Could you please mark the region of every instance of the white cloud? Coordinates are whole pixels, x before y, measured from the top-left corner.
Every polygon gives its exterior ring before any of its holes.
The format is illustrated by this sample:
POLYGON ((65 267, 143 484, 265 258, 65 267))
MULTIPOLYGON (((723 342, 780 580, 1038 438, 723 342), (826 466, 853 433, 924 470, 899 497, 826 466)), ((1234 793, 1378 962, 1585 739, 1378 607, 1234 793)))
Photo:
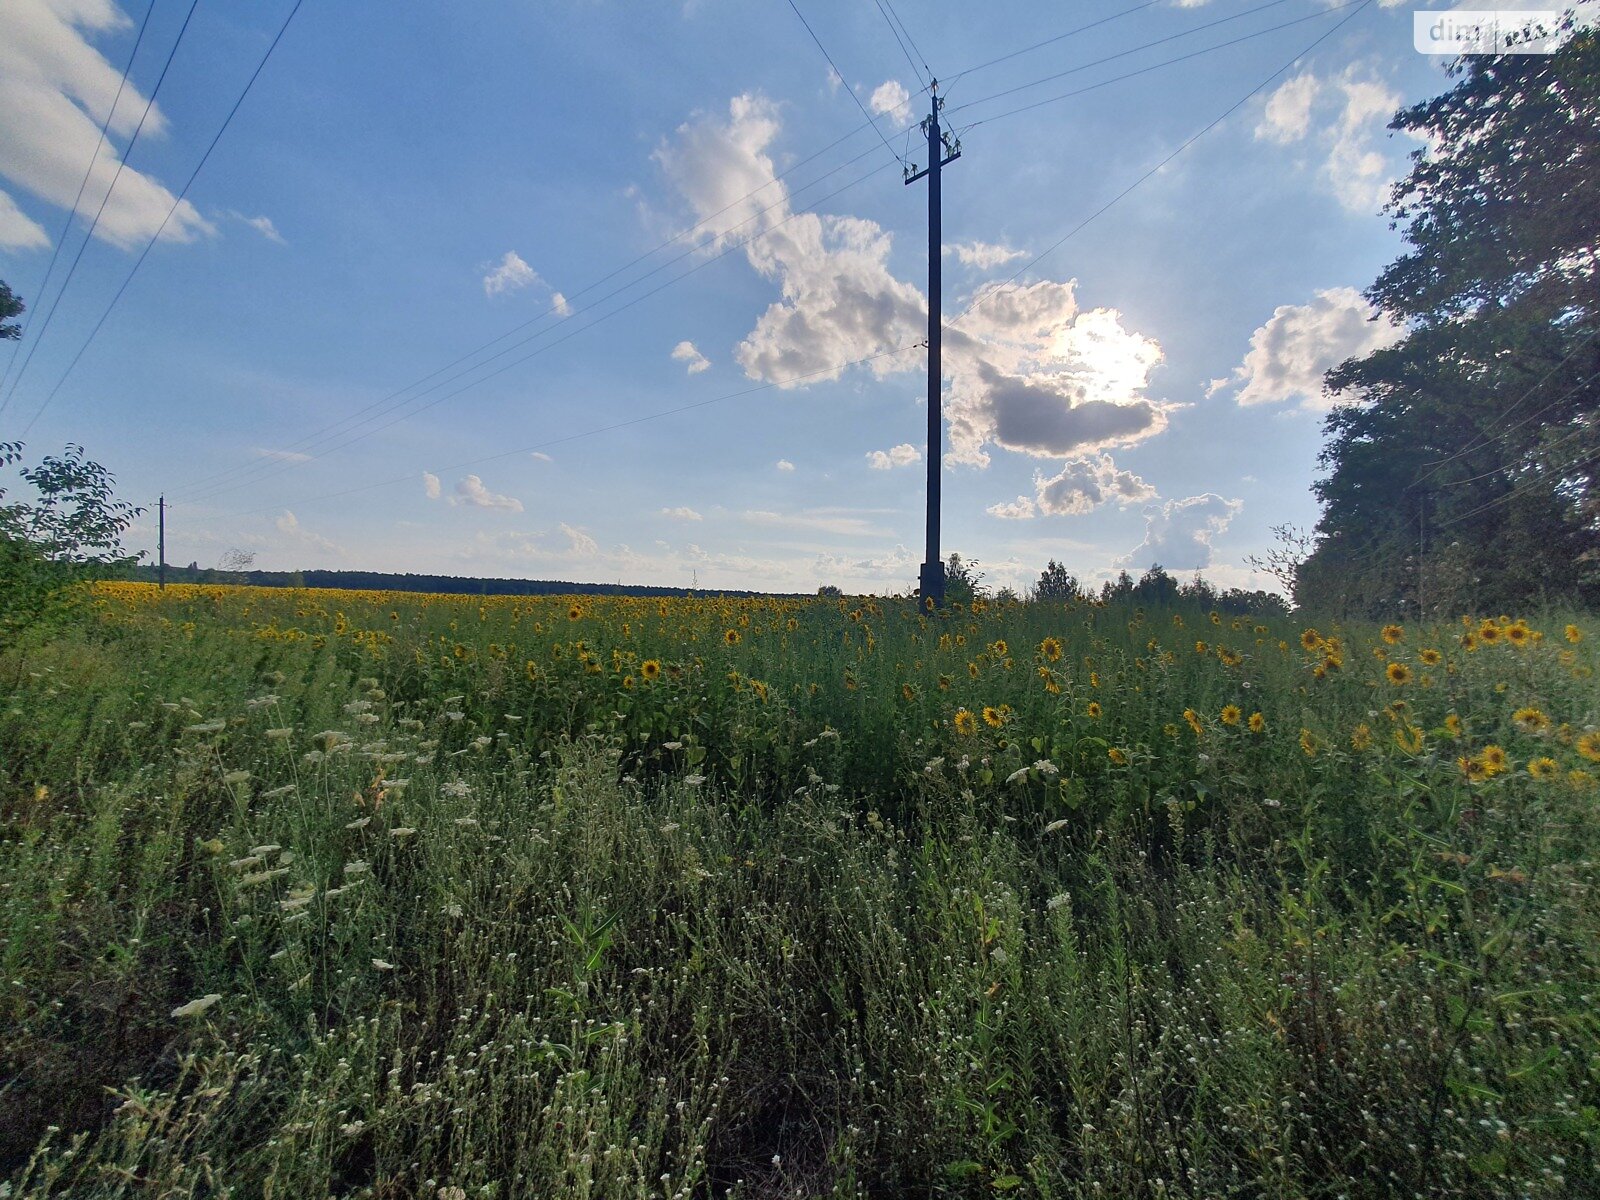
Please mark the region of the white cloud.
POLYGON ((686 363, 688 374, 693 375, 707 370, 711 365, 710 361, 699 351, 691 340, 682 340, 675 346, 670 355, 673 360, 686 363))
MULTIPOLYGON (((920 356, 902 352, 922 341, 926 322, 926 300, 915 286, 892 275, 888 267, 890 236, 869 220, 791 211, 767 150, 780 131, 774 106, 762 96, 746 94, 732 100, 727 121, 705 115, 685 124, 656 153, 657 160, 703 225, 706 248, 725 248, 737 235, 754 236, 743 248, 753 268, 776 283, 779 294, 735 351, 748 377, 790 388, 841 376, 845 363, 873 357, 866 369, 878 378, 921 368, 920 356)), ((973 311, 946 332, 946 362, 950 377, 951 461, 987 465, 986 442, 1033 455, 1057 457, 1140 441, 1166 428, 1165 409, 1141 394, 1162 352, 1154 341, 1123 329, 1120 314, 1110 309, 1078 310, 1073 282, 997 283, 980 288, 973 311)))
POLYGON ((867 453, 866 457, 871 468, 878 470, 888 470, 898 467, 909 466, 922 460, 922 453, 917 447, 909 443, 903 443, 892 447, 889 451, 876 450, 867 453))
POLYGON ((523 512, 522 501, 512 497, 490 492, 477 474, 469 474, 455 484, 455 494, 448 499, 451 504, 514 512, 523 512))
POLYGON ((839 88, 844 82, 843 78, 830 63, 828 69, 826 78, 829 91, 832 94, 837 92, 839 88))
POLYGON ((568 549, 571 554, 583 557, 590 557, 599 553, 599 547, 595 540, 584 532, 564 523, 560 523, 558 527, 567 538, 569 544, 568 549))
POLYGON ((703 518, 700 513, 687 506, 660 509, 661 515, 679 520, 702 522, 703 518))
POLYGON ((986 508, 988 514, 999 519, 1022 520, 1035 518, 1037 510, 1034 501, 1026 496, 1020 496, 1012 503, 997 503, 986 508))
POLYGON ((1399 160, 1379 149, 1375 140, 1402 103, 1401 95, 1381 81, 1353 66, 1338 76, 1320 79, 1310 71, 1286 81, 1268 97, 1254 136, 1283 146, 1309 139, 1327 151, 1320 172, 1332 194, 1347 211, 1360 214, 1374 214, 1386 200, 1399 160))
POLYGON ((51 239, 45 230, 20 210, 11 195, 0 189, 0 249, 13 250, 24 250, 45 248, 51 244, 51 239))
POLYGON ((253 452, 256 457, 287 463, 298 463, 310 461, 312 455, 292 451, 262 448, 256 448, 253 452))
MULTIPOLYGON (((5 34, 0 43, 0 176, 63 210, 74 203, 92 155, 94 163, 78 204, 86 223, 106 199, 94 236, 124 249, 146 242, 160 228, 163 241, 188 242, 216 231, 188 201, 181 201, 166 221, 177 197, 152 177, 125 166, 118 177, 119 155, 115 139, 131 137, 145 107, 145 98, 130 82, 117 97, 123 74, 87 41, 87 35, 112 33, 128 28, 131 22, 110 0, 10 0, 4 15, 5 34), (95 154, 109 114, 109 137, 95 154)), ((139 134, 141 140, 164 136, 168 123, 159 106, 152 106, 139 134)))
POLYGON ((322 536, 305 529, 292 511, 286 509, 281 516, 275 519, 274 524, 279 531, 294 542, 330 553, 342 553, 341 547, 322 536))
POLYGON ((438 500, 441 495, 441 480, 437 475, 424 471, 422 475, 425 497, 430 500, 438 500))
POLYGON ((503 258, 483 278, 482 283, 487 296, 520 290, 538 282, 540 277, 515 251, 507 251, 503 258))
POLYGON ((959 243, 943 246, 944 255, 954 255, 962 265, 984 270, 990 270, 1027 257, 1027 251, 1012 249, 1002 245, 976 241, 968 243, 959 243))
POLYGON ((271 218, 264 215, 253 217, 249 217, 236 212, 230 214, 245 224, 253 228, 268 240, 280 245, 287 245, 271 218))
POLYGON ((551 456, 543 452, 537 451, 533 451, 530 456, 535 460, 548 463, 554 461, 551 456))
POLYGON ((1041 513, 1056 515, 1082 515, 1108 502, 1126 505, 1148 502, 1156 497, 1156 489, 1135 474, 1118 468, 1109 456, 1102 454, 1092 458, 1082 458, 1065 463, 1057 476, 1036 475, 1037 504, 1041 513))
POLYGON ((1283 144, 1304 138, 1309 131, 1312 105, 1319 88, 1319 82, 1313 73, 1308 72, 1284 82, 1267 98, 1262 120, 1255 129, 1256 138, 1283 144))
POLYGON ((1213 381, 1207 395, 1237 386, 1236 403, 1245 406, 1299 399, 1306 410, 1326 410, 1336 403, 1323 395, 1323 374, 1347 359, 1395 344, 1403 335, 1403 330, 1384 319, 1370 320, 1377 313, 1353 287, 1318 290, 1310 304, 1277 306, 1269 320, 1251 335, 1250 348, 1241 364, 1229 376, 1213 381))
POLYGON ((1212 539, 1226 530, 1244 504, 1240 499, 1227 500, 1211 492, 1146 508, 1146 534, 1143 542, 1121 561, 1125 565, 1143 569, 1158 564, 1170 572, 1200 570, 1210 566, 1213 552, 1212 539))
POLYGON ((891 79, 878 86, 871 95, 868 104, 872 113, 880 115, 889 114, 897 125, 904 125, 910 120, 910 95, 906 88, 896 80, 891 79))
POLYGON ((785 459, 779 459, 775 465, 776 469, 783 472, 792 472, 796 469, 794 464, 790 461, 785 459))

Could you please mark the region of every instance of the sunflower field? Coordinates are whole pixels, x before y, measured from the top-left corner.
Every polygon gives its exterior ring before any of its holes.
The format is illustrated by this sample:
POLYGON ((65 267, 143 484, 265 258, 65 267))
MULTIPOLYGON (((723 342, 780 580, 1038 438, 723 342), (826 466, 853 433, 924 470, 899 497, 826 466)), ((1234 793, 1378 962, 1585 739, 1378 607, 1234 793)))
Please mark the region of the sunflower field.
POLYGON ((10 1197, 866 1197, 907 1195, 1085 1197, 1574 1196, 1600 1194, 1600 706, 1593 620, 1556 613, 1474 615, 1438 625, 1341 625, 1085 602, 919 607, 909 600, 458 596, 101 583, 65 634, 0 653, 0 1194, 10 1197))

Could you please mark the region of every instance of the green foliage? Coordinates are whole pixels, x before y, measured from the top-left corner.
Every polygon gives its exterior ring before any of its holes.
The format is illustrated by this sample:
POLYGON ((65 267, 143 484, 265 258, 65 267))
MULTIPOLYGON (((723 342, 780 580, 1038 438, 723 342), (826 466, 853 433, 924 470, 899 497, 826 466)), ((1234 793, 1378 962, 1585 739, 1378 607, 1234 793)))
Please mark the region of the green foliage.
POLYGON ((7 322, 12 318, 19 316, 27 309, 24 302, 12 292, 10 288, 4 281, 0 279, 0 340, 19 340, 21 336, 20 324, 7 322))
POLYGON ((1054 603, 1074 602, 1080 598, 1080 585, 1078 579, 1062 564, 1052 558, 1047 563, 1032 591, 1031 598, 1036 601, 1054 603))
POLYGON ((10 1197, 244 1196, 941 1197, 1570 1197, 1600 1190, 1594 1063, 1600 936, 1595 778, 1577 731, 1596 724, 1596 623, 1546 615, 1530 637, 1464 647, 1458 626, 1305 630, 1179 608, 1005 606, 926 614, 909 602, 590 600, 568 602, 108 584, 89 611, 0 682, 0 1176, 10 1197), (985 697, 1008 706, 1000 725, 957 735, 938 720, 985 697), (898 689, 916 660, 955 681, 907 699, 898 689), (1474 782, 1455 758, 1505 750, 1507 769, 1474 782), (1388 682, 1375 648, 1417 672, 1405 688, 1388 682), (1260 732, 1222 717, 1225 703, 1267 715, 1260 732), (638 684, 640 659, 665 664, 654 684, 638 684), (1562 770, 1542 779, 1527 767, 1548 755, 1562 770))
POLYGON ((945 564, 945 602, 967 604, 983 594, 982 587, 983 572, 979 570, 977 560, 971 559, 964 560, 959 553, 952 552, 945 564))
MULTIPOLYGON (((63 619, 75 598, 74 585, 107 576, 137 561, 138 556, 124 553, 120 537, 141 510, 113 498, 114 479, 104 467, 85 458, 82 446, 69 445, 62 457, 46 456, 37 467, 22 467, 18 473, 34 494, 32 500, 8 500, 8 490, 0 486, 0 642, 10 641, 25 631, 63 619)), ((22 443, 0 443, 0 470, 16 467, 22 460, 22 443)))
POLYGON ((1541 601, 1600 599, 1600 504, 1595 487, 1600 428, 1592 418, 1600 402, 1600 282, 1594 247, 1600 239, 1600 34, 1576 31, 1554 55, 1469 56, 1460 82, 1446 93, 1399 113, 1392 126, 1429 141, 1387 206, 1410 248, 1381 274, 1366 294, 1388 319, 1408 326, 1404 340, 1329 372, 1328 389, 1356 401, 1329 414, 1321 463, 1328 475, 1314 486, 1324 506, 1315 550, 1301 566, 1294 591, 1301 606, 1381 614, 1405 605, 1439 611, 1473 607, 1506 610, 1541 601))

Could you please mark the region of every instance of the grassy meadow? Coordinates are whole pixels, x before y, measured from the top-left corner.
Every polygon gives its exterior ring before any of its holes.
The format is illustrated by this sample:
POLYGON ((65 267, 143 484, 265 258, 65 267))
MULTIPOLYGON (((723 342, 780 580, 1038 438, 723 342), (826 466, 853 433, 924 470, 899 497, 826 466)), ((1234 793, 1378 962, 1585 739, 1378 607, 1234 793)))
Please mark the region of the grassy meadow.
POLYGON ((8 1197, 881 1197, 1562 1197, 1600 1194, 1600 715, 1595 622, 1549 613, 1380 629, 1080 602, 919 610, 909 600, 525 599, 103 583, 60 637, 0 651, 0 1195, 8 1197))

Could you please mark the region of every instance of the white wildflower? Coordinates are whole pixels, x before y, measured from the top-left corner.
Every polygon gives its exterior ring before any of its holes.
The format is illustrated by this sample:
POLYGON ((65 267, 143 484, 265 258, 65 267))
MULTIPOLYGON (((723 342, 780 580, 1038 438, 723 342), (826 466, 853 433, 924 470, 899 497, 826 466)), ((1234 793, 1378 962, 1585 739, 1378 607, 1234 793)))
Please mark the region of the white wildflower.
POLYGON ((171 1015, 175 1018, 185 1018, 202 1014, 223 998, 219 993, 210 993, 173 1009, 171 1015))

